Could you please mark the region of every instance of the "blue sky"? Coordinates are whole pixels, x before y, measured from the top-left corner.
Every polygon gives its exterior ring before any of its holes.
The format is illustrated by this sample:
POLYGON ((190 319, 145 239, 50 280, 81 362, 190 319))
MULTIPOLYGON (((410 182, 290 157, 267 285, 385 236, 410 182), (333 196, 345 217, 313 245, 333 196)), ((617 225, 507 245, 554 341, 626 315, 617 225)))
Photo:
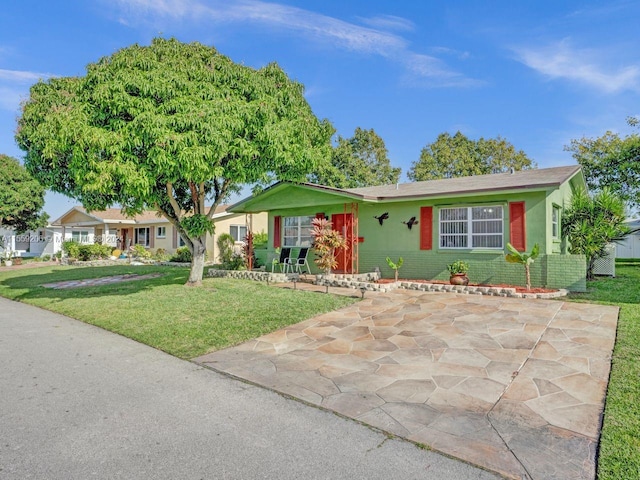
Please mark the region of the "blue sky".
MULTIPOLYGON (((439 133, 461 131, 471 138, 503 136, 545 168, 576 163, 562 147, 575 138, 601 135, 607 130, 628 134, 625 117, 640 114, 640 37, 638 33, 640 2, 623 0, 603 2, 567 1, 476 1, 434 2, 357 0, 289 1, 272 2, 248 0, 67 0, 63 2, 26 0, 4 3, 0 20, 0 152, 19 158, 23 157, 13 138, 20 101, 27 98, 30 85, 47 76, 76 76, 85 74, 86 65, 133 43, 147 45, 154 36, 175 37, 184 42, 198 41, 214 47, 237 62, 258 68, 274 60, 293 78, 305 85, 307 98, 317 116, 330 119, 340 136, 351 137, 356 127, 372 128, 385 140, 392 164, 403 169, 403 178, 426 144, 434 141, 439 133)), ((48 194, 45 209, 54 219, 76 203, 60 195, 48 194)))

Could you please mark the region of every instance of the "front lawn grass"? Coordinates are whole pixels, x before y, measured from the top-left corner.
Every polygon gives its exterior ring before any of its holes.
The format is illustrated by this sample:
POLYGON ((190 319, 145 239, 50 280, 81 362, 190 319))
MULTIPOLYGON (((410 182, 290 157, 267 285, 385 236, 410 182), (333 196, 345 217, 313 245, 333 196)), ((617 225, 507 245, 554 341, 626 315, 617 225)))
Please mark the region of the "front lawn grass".
POLYGON ((112 331, 185 359, 193 358, 211 351, 228 347, 309 318, 354 303, 355 298, 271 287, 259 282, 218 278, 204 278, 202 288, 184 287, 189 271, 183 268, 146 266, 84 267, 65 267, 53 266, 0 272, 0 296, 38 306, 112 331), (65 289, 54 289, 42 287, 46 283, 104 277, 125 274, 146 274, 155 272, 163 273, 157 278, 117 283, 111 285, 65 289))
POLYGON ((640 264, 626 263, 616 263, 616 278, 600 278, 588 284, 588 293, 570 295, 570 300, 617 305, 621 307, 618 324, 617 338, 613 354, 612 365, 607 395, 598 462, 598 480, 640 479, 640 294, 640 264))

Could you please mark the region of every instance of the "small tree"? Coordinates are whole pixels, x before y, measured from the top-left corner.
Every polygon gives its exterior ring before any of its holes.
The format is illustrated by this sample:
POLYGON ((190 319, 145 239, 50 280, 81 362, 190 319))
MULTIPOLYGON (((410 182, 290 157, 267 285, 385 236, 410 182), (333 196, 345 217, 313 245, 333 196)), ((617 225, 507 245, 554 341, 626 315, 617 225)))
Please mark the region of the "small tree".
POLYGON ((346 239, 337 231, 332 229, 332 222, 322 218, 317 218, 312 221, 312 226, 311 235, 313 239, 313 249, 317 257, 314 261, 319 268, 327 274, 330 274, 332 269, 337 266, 337 260, 335 254, 336 249, 346 247, 346 239))
POLYGON ((507 248, 511 253, 507 254, 506 257, 507 262, 512 263, 519 263, 524 266, 525 270, 526 289, 529 290, 531 289, 530 273, 530 266, 539 255, 539 246, 537 243, 534 245, 530 254, 523 252, 519 252, 514 246, 507 242, 507 248))
POLYGON ((397 263, 393 262, 390 257, 386 257, 386 261, 390 268, 394 269, 395 278, 395 282, 398 282, 398 272, 401 267, 402 267, 403 263, 403 258, 399 256, 399 259, 397 263))
POLYGON ((570 242, 569 252, 573 254, 580 254, 585 255, 587 263, 587 279, 593 279, 593 269, 596 260, 606 255, 606 248, 608 244, 623 240, 631 231, 629 227, 624 224, 625 216, 625 206, 623 200, 614 194, 608 187, 603 187, 595 196, 591 197, 582 189, 573 195, 570 206, 564 213, 562 219, 562 236, 570 242))
MULTIPOLYGON (((42 212, 45 190, 27 171, 15 158, 0 154, 0 203, 0 227, 13 228, 19 233, 45 226, 48 220, 48 215, 42 212)), ((0 248, 4 240, 0 238, 0 248)))

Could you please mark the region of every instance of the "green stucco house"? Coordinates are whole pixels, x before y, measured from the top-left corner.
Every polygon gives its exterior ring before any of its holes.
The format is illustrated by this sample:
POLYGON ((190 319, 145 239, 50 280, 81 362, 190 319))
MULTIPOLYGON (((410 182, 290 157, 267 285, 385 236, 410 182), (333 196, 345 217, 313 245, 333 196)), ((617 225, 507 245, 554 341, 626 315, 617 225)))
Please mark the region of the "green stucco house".
POLYGON ((403 256, 404 264, 400 271, 401 278, 448 280, 447 264, 457 260, 466 260, 470 265, 469 277, 472 283, 524 285, 523 266, 506 263, 505 258, 507 241, 522 251, 529 251, 538 242, 541 254, 532 267, 532 286, 584 291, 586 287, 586 265, 584 256, 567 254, 567 246, 560 236, 563 209, 568 206, 574 191, 587 188, 580 166, 566 166, 505 173, 351 189, 339 189, 315 184, 281 182, 273 185, 258 195, 247 198, 229 208, 230 212, 241 213, 269 212, 269 234, 268 253, 273 253, 277 247, 302 247, 311 244, 310 229, 313 218, 322 216, 331 220, 335 229, 341 231, 348 240, 348 247, 339 253, 337 273, 365 273, 379 269, 384 277, 393 277, 393 271, 387 266, 386 257, 396 260, 403 256))

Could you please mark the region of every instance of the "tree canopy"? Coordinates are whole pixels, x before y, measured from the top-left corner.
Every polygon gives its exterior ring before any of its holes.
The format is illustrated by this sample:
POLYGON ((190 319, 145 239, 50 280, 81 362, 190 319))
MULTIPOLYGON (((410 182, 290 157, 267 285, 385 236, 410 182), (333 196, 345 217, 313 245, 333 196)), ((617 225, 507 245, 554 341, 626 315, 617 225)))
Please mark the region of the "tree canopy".
POLYGON ((441 133, 434 142, 425 146, 422 150, 419 160, 414 162, 407 176, 414 181, 418 181, 506 172, 510 169, 521 170, 535 168, 536 164, 521 150, 516 150, 512 144, 503 138, 487 139, 481 138, 477 141, 470 139, 459 131, 453 137, 448 133, 441 133))
POLYGON ((18 160, 6 155, 0 154, 0 192, 0 227, 11 228, 20 233, 47 225, 48 215, 43 212, 45 188, 35 179, 31 176, 18 160))
POLYGON ((258 70, 235 63, 212 47, 196 43, 185 44, 173 39, 155 38, 149 46, 132 45, 89 65, 84 77, 51 78, 33 85, 18 122, 17 142, 26 153, 25 164, 32 174, 49 188, 77 199, 89 210, 99 210, 119 204, 125 213, 134 214, 148 208, 155 209, 174 225, 194 255, 188 284, 200 284, 203 271, 206 233, 213 230, 212 217, 216 207, 241 185, 260 181, 270 177, 299 181, 330 159, 332 128, 328 121, 318 120, 303 96, 303 86, 289 79, 277 64, 272 63, 258 70))
POLYGON ((331 163, 323 169, 313 173, 309 178, 314 183, 340 188, 353 188, 396 183, 400 178, 401 169, 397 167, 392 167, 388 155, 388 151, 382 138, 372 129, 367 130, 357 127, 352 138, 345 138, 338 136, 337 143, 333 149, 331 163))
MULTIPOLYGON (((572 152, 572 155, 582 167, 588 187, 594 191, 607 187, 634 208, 640 207, 640 135, 634 133, 623 137, 608 130, 603 136, 596 138, 583 138, 571 141, 570 145, 565 146, 565 150, 572 152)), ((627 122, 632 126, 638 126, 638 120, 630 117, 627 122)))

